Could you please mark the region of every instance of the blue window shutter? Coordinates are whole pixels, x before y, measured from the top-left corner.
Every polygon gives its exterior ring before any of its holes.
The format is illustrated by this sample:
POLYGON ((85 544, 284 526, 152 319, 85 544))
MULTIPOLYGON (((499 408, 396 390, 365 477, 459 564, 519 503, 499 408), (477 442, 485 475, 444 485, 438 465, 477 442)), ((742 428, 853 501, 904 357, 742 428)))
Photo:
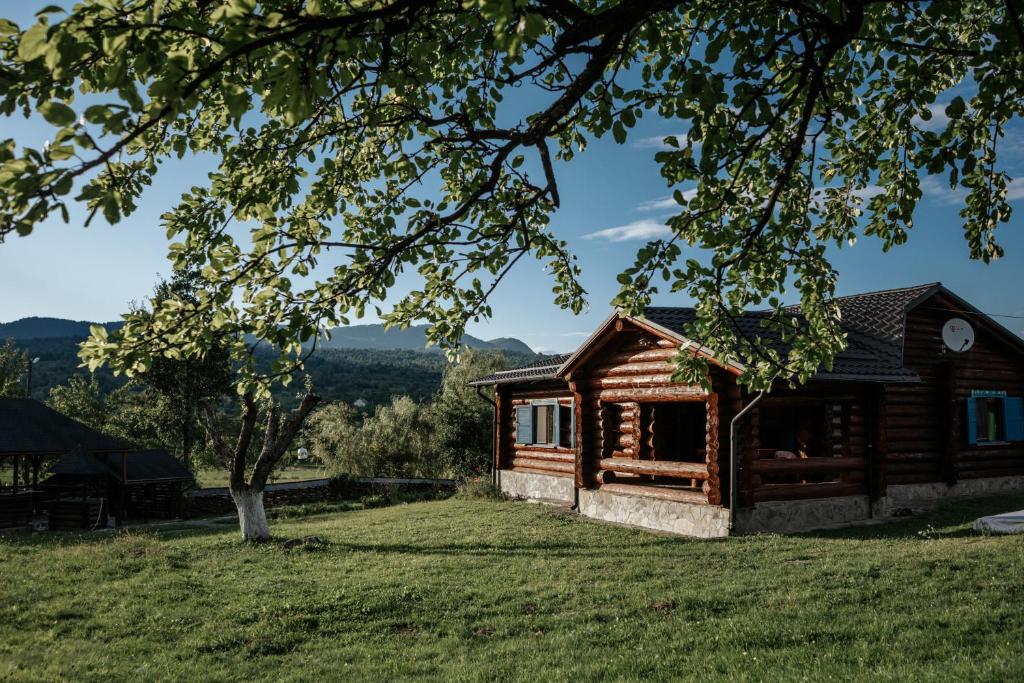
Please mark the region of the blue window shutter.
POLYGON ((970 444, 977 444, 977 417, 976 400, 973 398, 967 398, 967 442, 970 444))
POLYGON ((1005 437, 1007 441, 1024 441, 1024 398, 1020 397, 1008 397, 1004 399, 1004 413, 1005 437))
POLYGON ((516 443, 525 444, 529 444, 533 443, 533 431, 532 406, 527 405, 516 407, 516 443))
POLYGON ((560 446, 560 436, 561 432, 560 429, 560 404, 556 401, 551 411, 552 417, 552 445, 556 446, 560 446))
POLYGON ((569 415, 570 423, 570 427, 569 431, 570 437, 570 448, 575 448, 576 444, 576 430, 575 407, 575 400, 570 405, 569 415))

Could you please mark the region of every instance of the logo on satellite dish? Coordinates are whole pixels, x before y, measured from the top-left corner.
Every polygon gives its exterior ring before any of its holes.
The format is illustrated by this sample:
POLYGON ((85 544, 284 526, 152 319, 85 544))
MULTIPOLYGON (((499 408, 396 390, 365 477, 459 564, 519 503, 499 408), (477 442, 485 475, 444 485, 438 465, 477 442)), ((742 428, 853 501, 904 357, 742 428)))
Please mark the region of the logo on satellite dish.
POLYGON ((975 335, 972 326, 965 320, 958 318, 952 318, 945 323, 943 328, 942 335, 944 344, 952 351, 960 353, 968 351, 974 345, 975 335))

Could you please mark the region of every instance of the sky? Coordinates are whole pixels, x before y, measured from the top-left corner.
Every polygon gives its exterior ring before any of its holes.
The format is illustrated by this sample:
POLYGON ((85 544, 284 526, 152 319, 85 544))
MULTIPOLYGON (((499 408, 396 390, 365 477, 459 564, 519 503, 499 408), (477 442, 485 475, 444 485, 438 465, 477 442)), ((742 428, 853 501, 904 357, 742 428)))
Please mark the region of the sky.
MULTIPOLYGON (((660 176, 654 156, 666 135, 682 133, 677 124, 648 117, 640 121, 623 146, 608 138, 592 143, 585 152, 557 170, 562 204, 550 221, 554 234, 568 242, 583 269, 582 282, 588 293, 589 309, 578 317, 553 305, 552 282, 539 261, 522 261, 492 295, 493 319, 470 324, 466 331, 480 338, 517 337, 541 352, 573 351, 612 311, 609 302, 617 292, 616 274, 632 264, 637 249, 650 238, 665 235, 664 220, 672 213, 671 189, 660 176)), ((34 315, 96 321, 113 320, 151 292, 157 278, 170 272, 160 214, 172 206, 182 191, 201 182, 212 167, 210 160, 187 158, 167 163, 135 212, 113 227, 97 216, 90 228, 83 227, 84 212, 73 212, 70 225, 57 220, 43 225, 27 238, 10 237, 0 248, 0 323, 34 315)), ((988 265, 970 260, 958 213, 962 198, 934 179, 924 180, 925 195, 918 208, 908 243, 883 255, 879 241, 862 237, 855 246, 829 250, 839 273, 838 293, 842 295, 939 281, 1019 335, 1024 331, 1024 129, 1012 130, 1003 148, 1010 174, 1019 179, 1011 187, 1015 215, 997 231, 1007 256, 988 265)), ((45 121, 0 118, 0 138, 14 137, 20 144, 40 146, 54 130, 45 121)), ((40 1, 1 6, 0 14, 27 27, 35 11, 49 3, 40 1)), ((686 306, 693 302, 684 296, 662 294, 655 298, 655 305, 686 306)), ((938 102, 930 125, 942 125, 944 102, 938 102)))

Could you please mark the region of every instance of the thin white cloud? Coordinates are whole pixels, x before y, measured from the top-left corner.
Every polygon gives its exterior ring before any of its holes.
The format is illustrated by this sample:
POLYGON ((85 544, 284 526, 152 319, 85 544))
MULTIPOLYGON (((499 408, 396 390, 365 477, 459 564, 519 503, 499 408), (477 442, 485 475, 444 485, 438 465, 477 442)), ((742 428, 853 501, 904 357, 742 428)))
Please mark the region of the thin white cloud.
MULTIPOLYGON (((658 199, 645 201, 636 206, 636 210, 645 212, 650 211, 661 211, 669 209, 677 209, 681 207, 675 200, 673 196, 669 195, 658 199)), ((693 188, 682 192, 683 198, 688 202, 695 197, 697 193, 697 189, 693 188)))
POLYGON ((926 108, 931 114, 931 119, 925 120, 919 116, 915 116, 912 121, 915 126, 925 130, 941 130, 946 128, 950 120, 944 111, 949 104, 944 102, 940 103, 938 102, 927 106, 926 108))
MULTIPOLYGON (((681 147, 686 145, 687 132, 670 133, 661 135, 639 138, 632 143, 633 148, 644 149, 657 149, 662 150, 675 149, 666 143, 665 138, 672 136, 676 137, 681 147)), ((695 143, 694 147, 698 147, 701 143, 695 143)))
POLYGON ((852 194, 866 200, 883 193, 884 191, 882 187, 872 184, 859 189, 854 190, 852 194))
POLYGON ((601 230, 583 235, 583 239, 601 239, 612 242, 621 242, 635 240, 648 240, 668 237, 672 235, 671 229, 661 221, 650 219, 645 219, 627 224, 601 230))
POLYGON ((575 332, 561 333, 557 336, 564 337, 587 337, 592 333, 583 331, 585 332, 575 332))
POLYGON ((1024 176, 1010 181, 1007 185, 1007 201, 1014 201, 1024 199, 1024 176))
POLYGON ((943 205, 954 205, 962 203, 966 195, 964 188, 958 187, 954 189, 949 186, 948 182, 939 179, 938 177, 929 175, 920 179, 920 187, 923 195, 930 198, 943 205))

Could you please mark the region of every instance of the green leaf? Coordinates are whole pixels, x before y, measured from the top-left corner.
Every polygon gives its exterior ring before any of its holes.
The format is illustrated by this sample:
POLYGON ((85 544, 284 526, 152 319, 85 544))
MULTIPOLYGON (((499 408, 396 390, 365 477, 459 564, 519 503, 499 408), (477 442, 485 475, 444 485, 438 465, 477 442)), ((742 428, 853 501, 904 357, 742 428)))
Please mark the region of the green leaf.
POLYGON ((26 62, 32 61, 43 56, 47 49, 47 37, 48 27, 44 24, 36 24, 31 27, 22 35, 18 48, 18 55, 20 59, 26 62))
POLYGON ((959 119, 964 115, 966 108, 965 102, 961 96, 956 96, 945 109, 946 115, 953 119, 959 119))
POLYGON ((626 140, 627 136, 626 129, 620 121, 616 121, 612 128, 613 137, 618 144, 623 144, 626 140))
POLYGON ((52 124, 58 126, 67 126, 73 124, 76 119, 76 115, 73 109, 61 102, 57 101, 50 101, 39 106, 38 110, 47 121, 52 124))

